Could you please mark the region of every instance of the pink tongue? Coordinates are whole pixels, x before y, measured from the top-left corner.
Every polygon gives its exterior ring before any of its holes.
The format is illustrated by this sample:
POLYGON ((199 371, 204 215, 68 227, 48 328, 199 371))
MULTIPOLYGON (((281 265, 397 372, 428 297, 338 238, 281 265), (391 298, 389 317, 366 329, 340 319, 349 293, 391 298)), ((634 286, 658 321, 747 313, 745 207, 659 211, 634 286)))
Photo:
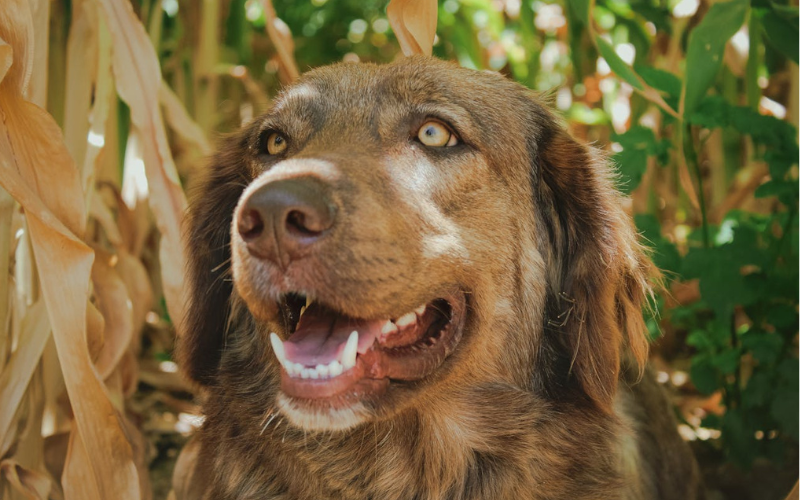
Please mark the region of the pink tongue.
POLYGON ((290 361, 311 367, 321 364, 325 365, 335 360, 341 361, 341 354, 352 331, 358 331, 359 339, 357 351, 362 354, 370 348, 380 333, 381 328, 386 320, 369 320, 355 319, 332 311, 316 303, 312 303, 306 310, 300 320, 296 330, 284 343, 286 358, 290 361))

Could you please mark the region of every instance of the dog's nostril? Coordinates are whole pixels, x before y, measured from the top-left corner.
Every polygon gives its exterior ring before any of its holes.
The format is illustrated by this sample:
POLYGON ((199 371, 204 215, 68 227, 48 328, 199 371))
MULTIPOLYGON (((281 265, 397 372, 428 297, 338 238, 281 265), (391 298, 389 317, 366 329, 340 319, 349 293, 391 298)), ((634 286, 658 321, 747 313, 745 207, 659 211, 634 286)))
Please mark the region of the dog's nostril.
POLYGON ((303 236, 318 236, 332 225, 331 211, 315 211, 291 210, 286 217, 286 228, 288 232, 303 236))
POLYGON ((264 229, 264 223, 258 211, 254 210, 248 210, 241 215, 238 224, 238 230, 243 239, 246 241, 252 240, 260 236, 264 229))

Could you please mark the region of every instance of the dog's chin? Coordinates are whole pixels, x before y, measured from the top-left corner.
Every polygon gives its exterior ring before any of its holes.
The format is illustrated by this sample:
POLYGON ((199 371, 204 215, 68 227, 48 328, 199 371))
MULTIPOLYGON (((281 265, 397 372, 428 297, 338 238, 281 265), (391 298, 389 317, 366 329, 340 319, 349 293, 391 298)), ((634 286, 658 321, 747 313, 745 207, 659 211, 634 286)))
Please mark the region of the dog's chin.
POLYGON ((270 333, 270 343, 275 356, 272 361, 280 364, 280 390, 276 401, 279 409, 296 426, 308 430, 323 431, 346 430, 368 421, 387 417, 399 409, 402 401, 412 400, 442 368, 462 338, 466 314, 466 294, 457 287, 443 287, 448 291, 408 312, 391 313, 383 317, 364 318, 350 312, 346 313, 327 305, 321 298, 312 301, 302 294, 293 292, 281 294, 276 306, 251 305, 251 300, 244 300, 251 310, 277 309, 278 313, 268 324, 281 327, 270 333))
POLYGON ((288 396, 281 391, 276 398, 277 408, 288 420, 294 426, 311 431, 344 431, 358 426, 375 418, 374 413, 360 400, 345 402, 333 400, 328 401, 301 400, 288 396))

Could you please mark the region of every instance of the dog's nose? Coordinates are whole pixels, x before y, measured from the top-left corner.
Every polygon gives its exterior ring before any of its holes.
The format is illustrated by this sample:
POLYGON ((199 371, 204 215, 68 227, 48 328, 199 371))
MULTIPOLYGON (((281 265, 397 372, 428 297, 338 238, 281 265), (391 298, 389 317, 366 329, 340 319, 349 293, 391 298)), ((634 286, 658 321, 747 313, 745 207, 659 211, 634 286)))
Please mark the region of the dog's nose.
POLYGON ((241 211, 237 223, 237 228, 250 253, 258 258, 270 260, 282 266, 302 256, 325 236, 334 223, 337 210, 328 193, 325 185, 314 179, 304 178, 277 181, 266 184, 250 194, 241 211))

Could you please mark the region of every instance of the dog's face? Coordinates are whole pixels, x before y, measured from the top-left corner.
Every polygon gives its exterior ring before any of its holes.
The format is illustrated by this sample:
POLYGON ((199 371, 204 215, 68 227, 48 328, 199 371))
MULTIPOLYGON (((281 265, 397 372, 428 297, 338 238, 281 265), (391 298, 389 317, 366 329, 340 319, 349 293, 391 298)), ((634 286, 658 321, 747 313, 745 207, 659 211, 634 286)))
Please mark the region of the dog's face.
POLYGON ((189 220, 192 304, 181 342, 181 360, 192 377, 213 386, 225 361, 226 334, 235 336, 241 370, 258 370, 273 387, 264 387, 265 407, 275 404, 292 423, 310 430, 349 428, 372 419, 386 419, 409 408, 430 405, 462 384, 506 383, 552 394, 572 394, 607 408, 616 382, 623 333, 627 329, 634 351, 642 357, 641 317, 631 320, 625 308, 637 309, 645 263, 600 162, 563 132, 530 92, 496 74, 472 71, 430 59, 414 58, 385 66, 342 64, 311 71, 278 98, 270 112, 228 142, 196 199, 189 220), (224 280, 230 270, 234 287, 224 280))

